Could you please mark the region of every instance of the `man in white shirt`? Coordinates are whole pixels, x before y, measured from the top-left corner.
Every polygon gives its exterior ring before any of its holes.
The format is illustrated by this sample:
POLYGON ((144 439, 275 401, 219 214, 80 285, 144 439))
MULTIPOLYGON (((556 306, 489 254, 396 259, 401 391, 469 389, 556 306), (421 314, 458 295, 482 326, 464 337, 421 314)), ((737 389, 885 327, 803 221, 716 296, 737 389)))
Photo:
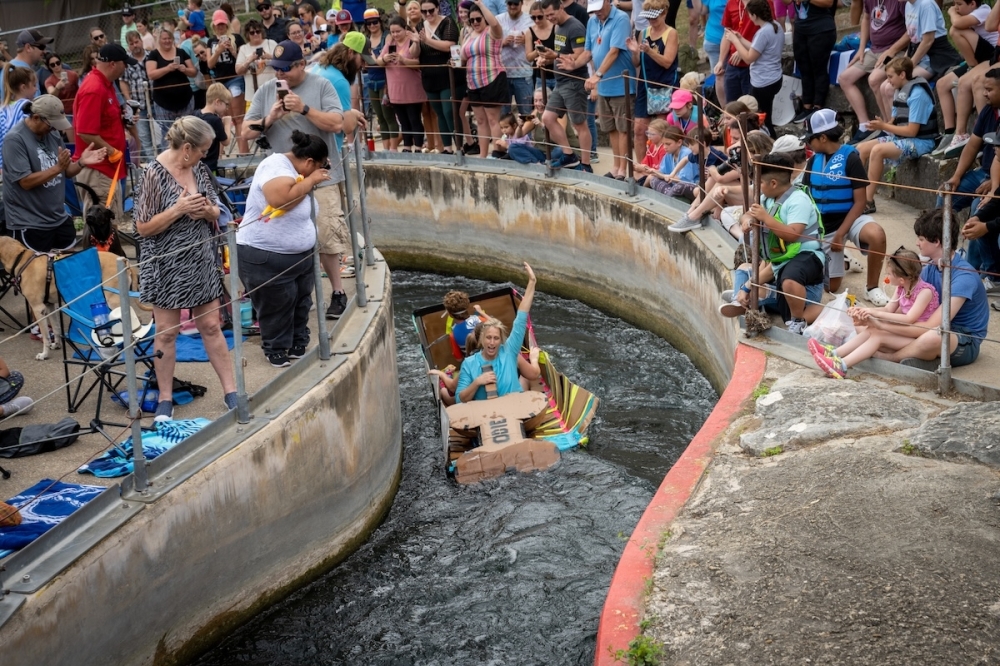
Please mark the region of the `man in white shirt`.
MULTIPOLYGON (((533 98, 532 79, 532 66, 526 59, 525 42, 526 35, 530 40, 529 28, 534 24, 529 14, 523 11, 523 0, 506 0, 507 12, 496 16, 503 30, 503 44, 501 52, 501 60, 506 71, 509 91, 507 99, 514 98, 521 118, 531 114, 533 98)), ((509 104, 503 107, 501 113, 506 114, 509 110, 509 104)))

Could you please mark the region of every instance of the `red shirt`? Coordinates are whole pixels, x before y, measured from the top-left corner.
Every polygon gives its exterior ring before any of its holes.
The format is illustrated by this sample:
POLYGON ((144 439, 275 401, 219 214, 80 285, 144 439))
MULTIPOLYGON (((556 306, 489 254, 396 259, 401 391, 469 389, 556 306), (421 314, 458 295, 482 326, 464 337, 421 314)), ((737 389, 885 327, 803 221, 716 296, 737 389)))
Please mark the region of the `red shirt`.
MULTIPOLYGON (((759 27, 752 20, 741 0, 728 0, 724 12, 722 23, 723 27, 731 29, 742 35, 751 42, 759 27)), ((749 67, 749 64, 741 61, 738 67, 749 67)), ((730 56, 736 52, 735 48, 730 44, 730 56)), ((768 0, 771 6, 773 12, 773 0, 768 0)), ((727 61, 727 66, 731 66, 727 61)))
MULTIPOLYGON (((81 134, 98 135, 117 150, 124 151, 126 147, 126 140, 121 108, 115 87, 100 70, 94 68, 85 78, 78 91, 73 108, 73 119, 74 129, 77 136, 75 148, 74 159, 78 159, 87 146, 80 138, 81 134)), ((106 159, 102 162, 91 167, 112 179, 115 175, 116 166, 106 159)), ((124 179, 126 175, 124 165, 119 172, 119 179, 124 179)))

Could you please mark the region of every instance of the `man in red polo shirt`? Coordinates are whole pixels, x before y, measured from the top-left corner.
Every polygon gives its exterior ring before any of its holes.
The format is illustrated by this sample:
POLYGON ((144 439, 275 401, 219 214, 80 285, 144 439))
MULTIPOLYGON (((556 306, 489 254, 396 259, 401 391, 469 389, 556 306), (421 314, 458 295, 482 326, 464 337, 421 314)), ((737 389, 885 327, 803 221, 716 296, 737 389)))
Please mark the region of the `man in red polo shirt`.
MULTIPOLYGON (((126 176, 125 166, 122 161, 126 144, 126 136, 121 107, 114 83, 124 72, 131 58, 122 46, 115 44, 107 44, 100 49, 96 66, 81 84, 74 103, 73 120, 76 142, 74 159, 78 159, 86 146, 92 143, 95 149, 104 148, 108 151, 106 159, 83 170, 76 178, 77 182, 88 185, 96 192, 102 203, 106 201, 114 179, 123 180, 126 176)), ((123 220, 122 196, 115 196, 111 208, 119 221, 123 220)))
MULTIPOLYGON (((724 86, 726 101, 731 102, 736 101, 741 96, 751 94, 751 87, 749 69, 749 64, 741 59, 727 37, 724 36, 720 45, 720 54, 719 61, 714 68, 715 76, 724 76, 724 86)), ((728 0, 724 11, 722 23, 724 29, 730 29, 740 34, 751 42, 759 27, 753 22, 745 7, 745 0, 728 0)), ((768 0, 772 7, 773 13, 773 0, 768 0)))

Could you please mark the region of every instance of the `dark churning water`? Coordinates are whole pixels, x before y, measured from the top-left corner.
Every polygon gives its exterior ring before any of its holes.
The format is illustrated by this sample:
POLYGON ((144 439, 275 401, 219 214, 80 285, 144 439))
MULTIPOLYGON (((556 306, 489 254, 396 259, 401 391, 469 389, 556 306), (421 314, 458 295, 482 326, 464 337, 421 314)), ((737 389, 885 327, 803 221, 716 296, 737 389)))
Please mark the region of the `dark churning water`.
POLYGON ((452 287, 476 294, 499 286, 481 281, 396 271, 392 276, 403 418, 404 459, 401 485, 389 515, 364 546, 327 575, 254 618, 197 662, 201 666, 338 664, 507 665, 592 664, 599 616, 610 580, 625 543, 658 484, 701 425, 718 398, 713 389, 685 356, 657 337, 579 303, 538 293, 531 315, 538 339, 564 374, 602 398, 586 449, 564 452, 560 464, 547 472, 503 477, 465 488, 445 479, 436 414, 410 314, 415 308, 431 304, 452 287))

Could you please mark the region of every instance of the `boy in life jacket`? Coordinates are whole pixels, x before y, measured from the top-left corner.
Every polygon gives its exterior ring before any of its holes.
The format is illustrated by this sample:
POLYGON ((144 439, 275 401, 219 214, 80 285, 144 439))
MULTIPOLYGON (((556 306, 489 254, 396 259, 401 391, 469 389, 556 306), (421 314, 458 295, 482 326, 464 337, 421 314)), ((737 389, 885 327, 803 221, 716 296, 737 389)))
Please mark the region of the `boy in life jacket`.
POLYGON ((877 118, 869 123, 868 127, 883 132, 878 138, 860 143, 857 147, 863 161, 867 161, 869 183, 866 193, 866 205, 863 212, 870 215, 876 212, 874 197, 887 161, 894 166, 902 159, 915 159, 934 150, 938 129, 933 92, 927 80, 922 77, 913 77, 914 65, 908 57, 896 57, 886 65, 887 82, 895 89, 892 104, 892 123, 877 118))
MULTIPOLYGON (((808 322, 813 321, 820 312, 824 275, 824 255, 821 245, 822 228, 818 211, 807 193, 792 184, 793 159, 786 153, 772 153, 761 158, 761 201, 750 206, 750 211, 742 216, 741 223, 745 232, 752 228, 761 235, 762 260, 759 270, 761 289, 759 304, 767 310, 780 313, 790 333, 802 334, 808 322)), ((733 317, 744 314, 749 303, 751 273, 747 265, 737 268, 732 297, 736 299, 720 306, 722 316, 733 317)))
POLYGON ((805 173, 803 182, 807 187, 822 216, 824 231, 823 247, 825 252, 829 292, 838 291, 847 268, 845 264, 844 245, 848 240, 867 257, 866 299, 877 307, 884 307, 888 301, 879 283, 886 246, 886 234, 870 215, 864 214, 868 178, 861 157, 855 148, 841 143, 844 127, 838 123, 835 110, 821 109, 806 120, 807 141, 814 154, 805 173))
POLYGON ((485 316, 477 305, 474 310, 467 293, 453 290, 446 294, 443 301, 447 314, 446 329, 451 345, 453 356, 456 360, 460 361, 465 358, 466 339, 474 330, 476 326, 485 316))

